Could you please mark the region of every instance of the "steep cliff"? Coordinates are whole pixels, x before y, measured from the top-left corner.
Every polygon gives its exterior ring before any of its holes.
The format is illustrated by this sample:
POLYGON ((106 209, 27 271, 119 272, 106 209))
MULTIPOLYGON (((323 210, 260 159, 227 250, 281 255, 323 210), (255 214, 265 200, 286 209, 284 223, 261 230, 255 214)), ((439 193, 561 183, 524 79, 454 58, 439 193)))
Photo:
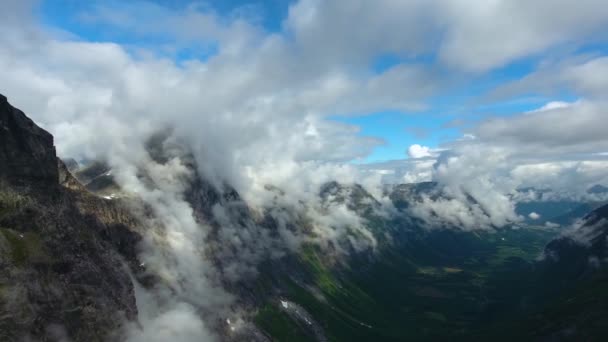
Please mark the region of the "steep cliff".
POLYGON ((21 111, 11 106, 4 95, 0 95, 0 179, 15 185, 57 185, 58 173, 52 135, 39 127, 21 111))
POLYGON ((136 319, 137 315, 133 283, 126 264, 137 265, 136 247, 141 235, 136 233, 137 221, 118 204, 90 194, 69 172, 56 155, 52 135, 39 127, 22 112, 10 105, 5 97, 0 95, 0 341, 20 341, 25 338, 44 341, 59 341, 66 337, 79 341, 104 341, 112 334, 117 333, 124 322, 136 319))

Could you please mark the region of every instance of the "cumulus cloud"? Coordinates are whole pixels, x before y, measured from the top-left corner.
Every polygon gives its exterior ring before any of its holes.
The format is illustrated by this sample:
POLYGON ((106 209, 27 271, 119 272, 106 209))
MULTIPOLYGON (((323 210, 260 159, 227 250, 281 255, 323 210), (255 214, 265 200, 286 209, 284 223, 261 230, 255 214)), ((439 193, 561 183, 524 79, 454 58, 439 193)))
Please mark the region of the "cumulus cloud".
POLYGON ((535 187, 539 189, 552 189, 552 191, 541 194, 544 200, 564 198, 584 199, 601 198, 604 194, 590 194, 586 190, 596 184, 603 184, 608 178, 605 171, 608 167, 608 161, 602 160, 591 161, 561 161, 523 164, 514 167, 511 171, 511 176, 515 179, 524 187, 535 187))
POLYGON ((533 220, 537 220, 540 219, 541 215, 539 215, 539 214, 535 212, 531 212, 528 216, 529 218, 533 220))
POLYGON ((327 64, 337 60, 360 64, 372 51, 385 51, 407 57, 419 55, 436 49, 442 62, 461 69, 476 72, 488 70, 525 56, 537 53, 556 45, 565 44, 575 45, 585 38, 603 34, 608 17, 601 0, 586 0, 575 4, 567 0, 554 1, 516 2, 503 0, 481 3, 470 0, 444 0, 395 2, 390 0, 374 1, 357 0, 348 2, 306 0, 297 2, 291 9, 286 24, 289 30, 300 39, 300 43, 316 62, 327 64), (353 26, 352 22, 366 24, 353 26))
MULTIPOLYGON (((603 120, 604 112, 607 107, 605 103, 601 102, 583 100, 566 106, 562 105, 546 107, 542 110, 528 113, 509 118, 495 118, 482 123, 476 129, 476 136, 487 141, 507 144, 511 143, 518 146, 527 146, 527 153, 539 155, 566 155, 574 153, 590 153, 605 150, 608 146, 608 140, 602 127, 597 124, 603 120)), ((521 154, 526 153, 522 149, 521 154)))
POLYGON ((443 2, 447 16, 447 36, 441 50, 441 55, 448 63, 455 64, 472 71, 482 71, 521 57, 539 52, 557 44, 576 44, 578 39, 584 39, 602 31, 608 20, 608 12, 602 7, 601 0, 587 0, 575 3, 567 0, 554 1, 546 0, 530 2, 520 1, 494 1, 481 3, 474 1, 459 0, 443 2))
POLYGON ((527 187, 552 190, 541 194, 537 200, 557 200, 564 199, 586 201, 601 201, 604 196, 588 194, 587 189, 592 186, 606 182, 607 160, 595 152, 608 149, 608 142, 600 124, 606 106, 600 101, 580 100, 572 103, 549 103, 538 110, 502 118, 494 118, 483 121, 472 128, 476 139, 458 140, 446 145, 446 149, 438 158, 433 171, 433 179, 446 186, 449 200, 426 201, 417 211, 421 216, 427 218, 445 217, 451 223, 469 224, 493 227, 498 227, 521 220, 514 212, 514 202, 522 199, 517 189, 527 187))
POLYGON ((410 158, 421 158, 428 157, 432 156, 430 147, 424 146, 417 144, 413 144, 408 148, 407 153, 410 158))
POLYGON ((521 78, 501 86, 491 92, 489 97, 494 99, 506 97, 525 92, 529 94, 556 96, 560 94, 560 90, 566 88, 570 90, 575 94, 588 99, 605 99, 606 79, 608 72, 608 57, 604 56, 592 55, 583 54, 554 59, 549 59, 542 62, 536 70, 521 78))
POLYGON ((488 149, 474 145, 462 145, 457 148, 441 153, 433 167, 432 177, 442 188, 443 196, 433 199, 426 197, 413 208, 414 214, 429 222, 444 221, 454 226, 466 229, 489 229, 502 227, 510 223, 518 222, 521 218, 516 215, 514 209, 514 204, 508 195, 516 187, 512 180, 507 173, 509 166, 506 152, 498 148, 488 149))
POLYGON ((409 159, 388 161, 384 162, 361 164, 357 165, 358 171, 365 175, 373 175, 378 178, 381 183, 386 184, 414 183, 428 181, 432 181, 432 171, 435 160, 431 158, 413 159, 409 159))

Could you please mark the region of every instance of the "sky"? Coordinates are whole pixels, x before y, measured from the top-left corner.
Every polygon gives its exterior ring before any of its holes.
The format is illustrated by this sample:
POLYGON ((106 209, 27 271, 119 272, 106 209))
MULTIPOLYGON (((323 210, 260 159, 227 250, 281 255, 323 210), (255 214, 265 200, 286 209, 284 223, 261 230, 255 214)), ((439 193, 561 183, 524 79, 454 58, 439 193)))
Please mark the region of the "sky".
MULTIPOLYGON (((415 144, 436 148, 462 135, 469 123, 495 116, 510 116, 536 109, 551 101, 574 101, 581 95, 567 86, 556 93, 535 93, 530 89, 499 100, 488 100, 483 97, 501 87, 532 74, 544 63, 555 59, 562 60, 582 55, 602 55, 606 53, 605 34, 606 23, 600 12, 586 24, 587 7, 599 6, 601 2, 583 1, 570 19, 566 8, 573 3, 565 2, 563 13, 556 13, 552 25, 549 3, 541 1, 535 6, 513 5, 492 1, 485 5, 463 1, 430 1, 431 6, 451 7, 434 26, 416 33, 418 24, 401 28, 399 15, 389 19, 385 29, 380 21, 372 20, 372 30, 352 47, 344 46, 344 54, 358 54, 357 49, 367 49, 364 60, 357 61, 351 56, 336 56, 334 63, 358 63, 356 72, 372 77, 402 65, 426 69, 439 78, 433 89, 417 97, 415 105, 401 105, 395 101, 355 111, 349 110, 330 113, 329 119, 359 127, 359 135, 378 138, 380 142, 368 154, 359 156, 352 162, 365 163, 407 158, 408 147, 415 144), (581 32, 565 32, 563 37, 553 36, 553 26, 563 22, 572 26, 563 30, 576 29, 581 32), (471 15, 474 22, 467 23, 458 12, 468 7, 474 8, 471 15), (535 23, 534 16, 547 16, 546 22, 535 23), (400 30, 412 30, 400 43, 400 30), (496 26, 488 30, 487 26, 493 23, 492 16, 497 16, 496 26), (520 31, 515 29, 518 20, 525 21, 520 31), (587 27, 579 28, 577 14, 587 27), (509 19, 509 9, 517 12, 509 19), (381 42, 385 33, 389 35, 386 42, 381 42), (436 46, 422 46, 424 41, 436 46), (475 59, 487 61, 476 65, 475 59)), ((295 32, 289 25, 289 11, 310 6, 327 13, 327 17, 317 14, 320 26, 335 33, 330 39, 349 41, 348 20, 339 19, 333 22, 329 16, 354 15, 353 20, 365 28, 366 23, 356 16, 365 15, 365 2, 355 2, 349 5, 323 5, 323 1, 236 1, 219 1, 197 2, 182 0, 149 2, 46 0, 36 4, 33 9, 34 18, 47 32, 62 31, 72 39, 90 42, 110 42, 119 44, 136 58, 141 49, 156 56, 167 58, 179 65, 192 60, 206 61, 218 55, 218 38, 201 32, 210 27, 195 23, 177 30, 150 27, 172 15, 177 22, 180 16, 211 13, 227 26, 231 20, 244 20, 268 35, 277 34, 289 36, 295 32)), ((411 1, 409 5, 387 5, 398 7, 397 12, 410 6, 420 12, 420 17, 434 14, 418 1, 411 1)), ((400 90, 406 95, 416 84, 408 84, 394 94, 398 98, 400 90)), ((370 17, 380 18, 382 11, 370 11, 370 17)))
MULTIPOLYGON (((396 182, 436 179, 436 162, 472 149, 504 155, 511 165, 509 171, 524 179, 522 168, 537 169, 547 165, 563 170, 588 170, 577 166, 604 161, 608 147, 600 126, 605 116, 608 43, 608 10, 601 0, 477 1, 467 0, 357 1, 222 1, 156 0, 120 1, 31 0, 9 2, 4 14, 2 46, 2 92, 55 135, 59 154, 84 159, 116 153, 160 127, 170 126, 193 141, 213 176, 235 184, 288 181, 304 165, 346 164, 397 176, 396 182)), ((579 181, 580 186, 603 181, 596 176, 579 181)), ((551 183, 563 177, 547 173, 551 183)))

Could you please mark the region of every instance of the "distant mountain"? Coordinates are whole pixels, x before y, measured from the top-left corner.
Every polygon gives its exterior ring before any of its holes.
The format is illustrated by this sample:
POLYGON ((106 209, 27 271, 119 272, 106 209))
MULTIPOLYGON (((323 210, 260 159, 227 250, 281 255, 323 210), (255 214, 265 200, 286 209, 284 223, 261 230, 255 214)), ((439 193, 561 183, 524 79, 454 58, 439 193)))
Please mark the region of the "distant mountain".
POLYGON ((409 207, 414 203, 422 200, 423 195, 435 199, 441 196, 441 190, 438 183, 434 182, 420 182, 422 183, 400 184, 387 186, 385 191, 397 209, 405 209, 409 207))
POLYGON ((608 193, 608 187, 598 184, 596 184, 587 190, 587 193, 592 194, 604 194, 608 193))
POLYGON ((598 204, 591 202, 583 202, 571 200, 555 200, 551 201, 529 201, 516 203, 516 213, 524 217, 526 223, 530 224, 543 225, 549 222, 563 226, 567 226, 573 224, 578 219, 582 218, 592 210, 596 208, 598 204), (529 217, 531 213, 536 213, 538 218, 529 217))
POLYGON ((344 204, 348 209, 361 215, 372 215, 375 211, 379 210, 380 203, 359 184, 345 185, 344 185, 334 181, 324 184, 321 188, 319 194, 322 201, 337 204, 344 204))
MULTIPOLYGON (((534 225, 555 224, 564 227, 570 226, 590 212, 606 203, 606 201, 600 196, 583 196, 579 198, 555 195, 551 189, 540 189, 530 187, 517 190, 523 196, 517 196, 513 199, 516 201, 516 213, 524 217, 526 223, 534 225)), ((587 190, 587 194, 598 195, 603 194, 604 187, 600 185, 595 185, 587 190)))

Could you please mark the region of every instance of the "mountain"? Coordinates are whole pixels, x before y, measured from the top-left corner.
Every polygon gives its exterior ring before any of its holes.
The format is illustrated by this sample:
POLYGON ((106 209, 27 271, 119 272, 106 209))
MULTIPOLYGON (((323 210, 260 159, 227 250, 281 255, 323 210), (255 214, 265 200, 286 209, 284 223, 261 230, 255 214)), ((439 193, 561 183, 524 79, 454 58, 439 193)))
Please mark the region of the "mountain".
MULTIPOLYGON (((205 228, 204 254, 187 257, 188 272, 213 272, 222 292, 233 298, 229 308, 196 306, 198 297, 190 301, 199 320, 204 318, 220 341, 393 341, 580 340, 599 341, 606 335, 607 277, 605 269, 608 229, 608 205, 595 209, 572 231, 558 231, 538 226, 526 226, 468 231, 452 225, 431 225, 411 213, 422 199, 448 199, 438 183, 401 184, 384 188, 384 199, 378 199, 359 184, 326 183, 309 203, 284 201, 285 192, 270 185, 265 188, 275 201, 260 210, 252 209, 231 185, 210 181, 198 169, 193 154, 162 132, 151 137, 145 148, 157 167, 169 164, 178 152, 181 165, 187 172, 179 198, 175 199, 168 192, 151 191, 161 206, 171 201, 175 205, 161 208, 167 217, 186 205, 196 224, 194 230, 205 228), (347 224, 334 221, 332 214, 344 219, 347 224), (207 259, 201 264, 194 257, 207 259)), ((110 164, 103 161, 78 162, 56 158, 53 137, 0 97, 0 340, 81 341, 125 341, 127 327, 146 328, 147 303, 141 302, 142 292, 163 302, 185 299, 209 278, 201 277, 190 288, 185 285, 193 279, 178 278, 176 257, 166 246, 171 242, 157 226, 166 225, 154 204, 120 189, 110 164), (177 283, 144 262, 164 257, 166 253, 177 283), (150 235, 160 243, 150 244, 150 235)), ((136 175, 147 186, 154 189, 155 175, 143 167, 136 175)), ((163 325, 160 332, 171 331, 172 325, 163 325)))
POLYGON ((600 184, 596 184, 588 189, 587 192, 587 193, 592 194, 604 194, 608 193, 608 187, 604 186, 600 184))
MULTIPOLYGON (((315 340, 313 333, 307 330, 307 326, 285 313, 282 303, 295 304, 316 320, 313 326, 320 326, 326 339, 334 341, 470 340, 479 335, 482 328, 509 315, 533 310, 526 306, 529 284, 525 282, 514 283, 510 280, 531 272, 546 242, 552 238, 553 231, 538 229, 510 229, 473 233, 455 229, 434 228, 429 230, 421 221, 408 216, 408 208, 423 196, 442 196, 436 183, 422 183, 397 186, 386 190, 400 212, 387 217, 368 215, 366 223, 377 236, 379 243, 374 254, 351 254, 346 262, 336 263, 326 257, 326 252, 313 245, 306 246, 294 259, 288 269, 273 264, 261 268, 258 288, 270 290, 276 299, 266 303, 259 312, 256 321, 263 330, 279 341, 303 340, 315 340), (391 234, 389 239, 380 239, 383 234, 391 234)), ((321 189, 321 197, 330 192, 338 202, 371 204, 371 195, 361 188, 331 183, 321 189)), ((355 210, 371 213, 367 205, 354 205, 355 210)))
POLYGON ((604 341, 608 335, 608 325, 606 319, 608 312, 608 271, 606 264, 608 253, 607 239, 608 235, 608 205, 604 205, 588 214, 578 226, 549 242, 544 251, 544 258, 536 264, 534 272, 527 275, 535 285, 535 290, 531 291, 534 296, 542 300, 543 305, 531 315, 516 320, 512 319, 506 324, 496 329, 511 332, 507 335, 510 340, 517 339, 549 341, 604 341))
MULTIPOLYGON (((537 227, 492 231, 466 232, 455 229, 428 229, 423 222, 407 216, 407 210, 424 196, 441 197, 440 188, 435 182, 399 185, 385 189, 401 214, 384 219, 368 220, 368 225, 382 225, 382 229, 372 231, 391 232, 392 239, 383 240, 372 257, 351 256, 347 262, 335 264, 326 258, 323 251, 308 245, 297 257, 291 266, 297 273, 276 267, 261 270, 260 287, 273 284, 277 299, 264 305, 255 319, 259 326, 276 340, 319 340, 306 326, 286 313, 283 305, 295 305, 315 319, 314 325, 322 327, 325 338, 336 341, 434 341, 439 340, 462 341, 511 341, 515 339, 549 341, 601 341, 606 334, 605 303, 606 276, 595 269, 605 260, 606 236, 605 220, 606 207, 599 208, 585 217, 584 223, 575 235, 555 237, 556 231, 537 227)), ((326 186, 340 202, 349 203, 372 196, 357 188, 331 183, 326 186), (350 200, 345 194, 354 194, 350 200)))
POLYGON ((3 181, 11 185, 22 186, 34 185, 44 187, 55 187, 58 177, 57 162, 52 135, 40 128, 22 112, 9 104, 6 97, 0 94, 0 128, 3 132, 0 136, 0 176, 3 181))
POLYGON ((573 224, 595 209, 606 203, 606 199, 603 197, 604 189, 601 185, 595 185, 585 192, 592 196, 561 196, 555 193, 550 189, 538 189, 531 187, 518 189, 518 193, 515 199, 516 203, 516 213, 524 218, 526 224, 537 225, 547 225, 551 226, 558 225, 563 227, 567 227, 573 224))
POLYGON ((438 198, 441 194, 439 185, 435 182, 420 182, 422 183, 408 184, 399 184, 385 188, 385 191, 397 209, 406 209, 414 202, 422 200, 422 196, 425 195, 433 199, 438 198))
POLYGON ((516 205, 516 213, 522 216, 527 224, 543 225, 549 223, 558 224, 562 226, 567 226, 572 224, 578 219, 583 217, 598 206, 599 204, 592 202, 585 202, 563 199, 565 200, 537 201, 532 201, 518 202, 516 205))
POLYGON ((545 249, 545 253, 550 262, 557 265, 561 270, 565 266, 574 267, 571 276, 575 277, 584 276, 589 268, 596 268, 600 266, 608 256, 608 205, 604 205, 585 216, 579 226, 560 237, 550 242, 545 249))
POLYGON ((26 337, 36 340, 53 341, 69 336, 76 341, 104 341, 119 328, 125 319, 132 320, 137 317, 134 289, 129 272, 123 265, 125 259, 135 271, 138 264, 136 246, 141 237, 138 231, 138 220, 121 207, 120 203, 107 201, 90 194, 72 177, 64 164, 57 158, 51 135, 39 127, 22 112, 10 105, 4 96, 0 96, 0 337, 1 341, 14 341, 26 337))

